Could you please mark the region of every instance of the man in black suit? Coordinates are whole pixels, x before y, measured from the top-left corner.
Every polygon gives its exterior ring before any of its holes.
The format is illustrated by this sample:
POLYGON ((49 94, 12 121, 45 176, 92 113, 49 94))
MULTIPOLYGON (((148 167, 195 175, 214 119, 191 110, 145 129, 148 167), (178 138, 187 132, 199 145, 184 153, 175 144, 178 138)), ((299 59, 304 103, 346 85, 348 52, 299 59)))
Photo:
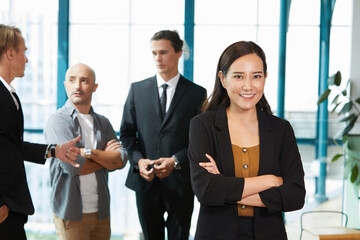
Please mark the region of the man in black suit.
POLYGON ((74 144, 81 138, 79 137, 65 143, 58 145, 53 144, 47 145, 31 143, 23 141, 23 115, 20 101, 16 94, 14 89, 11 84, 15 77, 23 77, 26 64, 28 60, 25 54, 26 48, 24 40, 19 29, 15 27, 0 24, 0 131, 0 238, 6 240, 22 240, 26 239, 24 228, 28 215, 35 213, 27 183, 24 165, 24 160, 36 163, 44 164, 46 159, 55 156, 65 162, 78 166, 75 160, 80 151, 74 144))
POLYGON ((155 33, 151 40, 151 48, 154 60, 158 70, 156 76, 132 84, 124 108, 120 132, 121 140, 128 153, 131 164, 125 186, 135 191, 139 218, 143 233, 146 240, 160 240, 165 238, 164 230, 166 226, 169 240, 188 239, 194 198, 190 183, 189 162, 187 154, 189 131, 189 123, 193 116, 197 115, 203 102, 206 98, 206 90, 181 76, 178 71, 178 61, 182 54, 183 43, 177 32, 165 30, 155 33), (163 219, 166 211, 167 218, 163 219))

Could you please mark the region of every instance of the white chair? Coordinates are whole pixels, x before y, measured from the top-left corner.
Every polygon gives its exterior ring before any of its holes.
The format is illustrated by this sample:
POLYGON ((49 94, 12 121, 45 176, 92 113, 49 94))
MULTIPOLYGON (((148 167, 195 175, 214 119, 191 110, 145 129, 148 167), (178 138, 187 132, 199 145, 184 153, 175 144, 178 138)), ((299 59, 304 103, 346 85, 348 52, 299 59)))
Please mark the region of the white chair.
POLYGON ((300 220, 300 225, 301 229, 300 236, 300 240, 302 240, 303 234, 303 232, 306 232, 316 237, 318 236, 317 232, 321 231, 321 229, 328 228, 326 229, 333 228, 345 227, 347 226, 348 216, 344 212, 336 211, 329 211, 325 210, 321 211, 311 211, 302 213, 300 220))

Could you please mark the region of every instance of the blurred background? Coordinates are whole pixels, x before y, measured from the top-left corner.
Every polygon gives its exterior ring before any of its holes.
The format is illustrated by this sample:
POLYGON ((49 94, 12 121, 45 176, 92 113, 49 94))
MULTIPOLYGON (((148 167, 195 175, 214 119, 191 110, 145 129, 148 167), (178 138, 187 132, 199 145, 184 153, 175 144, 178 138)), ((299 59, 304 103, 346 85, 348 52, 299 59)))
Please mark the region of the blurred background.
MULTIPOLYGON (((306 174, 307 202, 304 209, 310 209, 328 200, 342 198, 344 194, 343 160, 330 164, 331 157, 342 148, 335 145, 331 138, 341 128, 335 113, 325 118, 321 117, 317 103, 318 95, 324 90, 320 87, 328 77, 340 69, 343 79, 353 78, 354 84, 352 91, 359 92, 359 47, 354 39, 359 39, 360 32, 359 21, 360 4, 358 0, 178 0, 0 0, 0 23, 19 26, 26 41, 28 61, 24 78, 14 80, 13 84, 22 100, 26 129, 25 140, 44 142, 42 131, 48 118, 66 99, 63 83, 67 67, 79 62, 86 63, 94 69, 99 87, 94 95, 92 104, 95 111, 109 118, 115 131, 119 131, 124 103, 131 83, 155 75, 156 69, 150 49, 150 38, 157 31, 166 29, 177 30, 186 43, 179 69, 183 75, 204 87, 211 93, 214 85, 216 65, 221 52, 231 43, 242 40, 250 40, 259 44, 267 55, 268 73, 265 94, 275 114, 290 121, 295 130, 306 174), (319 131, 323 127, 326 131, 325 142, 319 131)), ((111 217, 112 239, 139 239, 141 230, 138 220, 134 192, 127 189, 124 185, 127 174, 127 168, 109 174, 109 184, 111 195, 111 217)), ((25 226, 30 239, 55 239, 50 202, 49 167, 26 163, 27 177, 36 211, 25 226)), ((284 215, 288 226, 297 221, 301 211, 284 215)), ((191 234, 195 232, 198 204, 196 199, 191 234)), ((343 208, 342 199, 337 206, 343 208)))

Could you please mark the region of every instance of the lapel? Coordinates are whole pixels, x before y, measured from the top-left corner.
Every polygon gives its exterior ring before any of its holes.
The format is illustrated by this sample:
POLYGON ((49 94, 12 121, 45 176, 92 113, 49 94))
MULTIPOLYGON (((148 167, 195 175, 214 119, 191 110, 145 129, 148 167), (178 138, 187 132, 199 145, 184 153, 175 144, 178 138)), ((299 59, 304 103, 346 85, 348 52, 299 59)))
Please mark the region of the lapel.
POLYGON ((160 120, 161 118, 161 112, 160 99, 156 76, 154 76, 148 83, 149 85, 145 87, 149 89, 149 91, 144 91, 144 93, 149 93, 149 99, 151 99, 149 102, 151 107, 152 105, 154 108, 155 113, 154 114, 159 117, 160 120))
POLYGON ((16 95, 13 96, 16 98, 16 99, 19 105, 19 110, 17 110, 16 105, 13 100, 13 104, 14 102, 16 112, 18 117, 18 122, 20 131, 20 135, 22 139, 22 136, 24 125, 23 115, 21 103, 19 97, 16 95))
MULTIPOLYGON (((171 119, 171 115, 173 114, 175 110, 177 105, 178 105, 186 91, 187 80, 184 79, 183 76, 180 76, 180 78, 176 87, 174 95, 169 107, 169 108, 165 115, 162 123, 161 128, 163 128, 167 122, 171 119)), ((158 101, 157 107, 158 105, 158 111, 160 115, 160 102, 158 101)))
POLYGON ((232 148, 231 145, 231 141, 229 133, 228 122, 227 116, 226 113, 226 108, 224 107, 217 110, 216 109, 215 117, 215 121, 214 125, 218 130, 216 135, 217 137, 217 144, 219 151, 219 157, 221 166, 217 166, 219 167, 219 171, 221 171, 220 168, 221 168, 223 173, 227 176, 230 176, 235 177, 234 161, 232 148))
POLYGON ((5 96, 6 101, 5 105, 8 106, 10 106, 11 112, 14 116, 17 122, 18 126, 18 134, 20 138, 21 139, 22 139, 23 127, 23 115, 20 101, 21 100, 17 99, 19 104, 19 110, 18 110, 10 92, 9 91, 0 80, 0 88, 2 92, 6 97, 5 96))
POLYGON ((6 97, 6 101, 7 101, 6 105, 10 106, 12 112, 16 115, 18 115, 16 106, 15 102, 14 102, 10 92, 9 91, 1 81, 0 82, 0 88, 2 92, 6 97))
POLYGON ((273 130, 274 127, 271 120, 271 116, 268 114, 262 111, 257 107, 257 112, 259 125, 260 145, 260 149, 259 170, 258 175, 268 174, 271 170, 273 164, 272 164, 276 142, 276 135, 273 130))

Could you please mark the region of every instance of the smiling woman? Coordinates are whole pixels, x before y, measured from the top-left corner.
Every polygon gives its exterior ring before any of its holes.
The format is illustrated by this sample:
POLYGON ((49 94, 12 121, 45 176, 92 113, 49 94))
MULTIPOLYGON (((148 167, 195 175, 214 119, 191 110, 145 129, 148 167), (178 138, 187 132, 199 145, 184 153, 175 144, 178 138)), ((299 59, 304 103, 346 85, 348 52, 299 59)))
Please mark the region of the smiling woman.
POLYGON ((252 42, 241 41, 233 44, 224 50, 218 62, 214 91, 209 98, 209 102, 205 103, 203 107, 204 113, 193 118, 190 127, 189 154, 192 184, 194 192, 200 203, 200 210, 195 239, 225 239, 229 240, 244 239, 287 239, 286 233, 282 216, 282 212, 291 211, 302 208, 305 200, 304 172, 293 130, 289 122, 273 116, 269 105, 264 95, 265 80, 267 75, 267 66, 264 52, 258 45, 252 42))
POLYGON ((220 69, 219 73, 219 77, 223 87, 225 88, 229 97, 233 103, 229 106, 236 109, 232 111, 238 111, 255 110, 254 106, 259 102, 261 97, 263 96, 266 76, 263 69, 263 62, 261 58, 255 54, 248 54, 241 57, 234 61, 230 67, 227 74, 224 74, 220 69))

